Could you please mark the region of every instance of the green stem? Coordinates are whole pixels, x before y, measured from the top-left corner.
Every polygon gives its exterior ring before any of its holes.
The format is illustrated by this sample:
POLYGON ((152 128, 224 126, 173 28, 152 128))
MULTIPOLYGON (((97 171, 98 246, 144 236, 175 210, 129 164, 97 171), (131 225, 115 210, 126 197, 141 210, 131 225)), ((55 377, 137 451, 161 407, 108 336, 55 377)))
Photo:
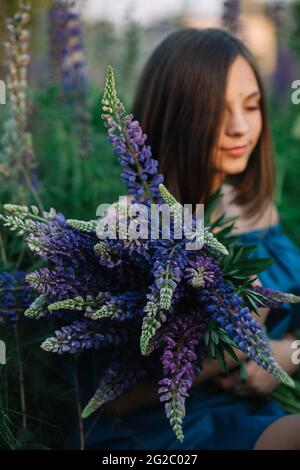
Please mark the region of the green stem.
POLYGON ((19 287, 6 288, 2 288, 0 289, 0 293, 3 292, 8 291, 6 290, 13 291, 17 291, 24 290, 24 286, 17 286, 19 287))
POLYGON ((5 247, 4 242, 1 231, 0 229, 0 252, 4 267, 8 262, 7 255, 5 247))
POLYGON ((27 428, 26 402, 25 383, 24 376, 24 372, 21 353, 21 349, 19 332, 18 325, 16 324, 14 325, 14 329, 16 344, 17 356, 18 364, 19 384, 20 392, 20 396, 22 415, 22 424, 23 430, 27 428))
POLYGON ((77 370, 76 365, 76 359, 75 357, 73 369, 74 381, 76 400, 76 405, 78 417, 79 434, 80 438, 80 450, 84 450, 85 446, 85 440, 83 423, 82 414, 82 410, 80 401, 79 386, 77 370))

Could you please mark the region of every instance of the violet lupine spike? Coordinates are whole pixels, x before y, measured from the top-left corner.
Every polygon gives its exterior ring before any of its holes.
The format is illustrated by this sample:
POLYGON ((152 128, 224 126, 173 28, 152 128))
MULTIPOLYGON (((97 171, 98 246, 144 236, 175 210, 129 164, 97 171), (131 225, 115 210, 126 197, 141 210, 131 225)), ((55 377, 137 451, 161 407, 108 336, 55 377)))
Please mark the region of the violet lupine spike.
POLYGON ((86 349, 96 349, 111 344, 117 346, 128 343, 129 335, 125 329, 117 330, 111 326, 105 326, 101 323, 97 323, 92 320, 86 319, 82 319, 74 322, 55 331, 55 337, 50 337, 42 343, 41 348, 46 351, 61 354, 67 353, 74 354, 82 351, 86 349))
POLYGON ((144 203, 155 202, 161 202, 161 197, 159 189, 159 184, 163 183, 163 176, 158 173, 158 161, 152 158, 151 147, 145 144, 147 136, 143 132, 138 121, 134 120, 132 114, 123 117, 124 111, 124 107, 118 98, 116 92, 114 76, 112 67, 108 67, 106 83, 104 94, 102 102, 103 108, 102 118, 106 120, 105 125, 108 128, 109 140, 113 146, 114 152, 117 156, 122 168, 121 176, 128 188, 128 193, 134 195, 133 202, 140 203, 145 195, 144 203))
POLYGON ((37 166, 37 161, 33 148, 31 135, 28 131, 29 112, 28 111, 28 73, 30 61, 29 49, 30 31, 28 27, 31 18, 30 11, 30 4, 21 3, 18 11, 12 18, 8 18, 6 22, 6 38, 4 45, 6 51, 7 67, 7 72, 5 80, 8 92, 8 113, 6 121, 4 123, 4 130, 1 140, 1 146, 3 150, 0 157, 0 179, 3 177, 15 180, 16 184, 14 188, 15 192, 18 191, 18 197, 23 200, 27 199, 24 193, 24 188, 27 179, 36 185, 36 179, 35 170, 37 166))
POLYGON ((266 307, 276 308, 285 303, 295 303, 300 302, 300 297, 291 293, 285 293, 269 288, 262 286, 253 286, 248 289, 262 295, 264 298, 260 299, 266 307))
POLYGON ((143 310, 145 315, 143 320, 140 338, 140 351, 143 356, 147 356, 153 351, 154 347, 154 340, 156 336, 157 332, 161 327, 163 323, 167 320, 167 316, 165 312, 160 308, 160 296, 157 288, 154 284, 151 288, 151 293, 146 295, 148 300, 143 310))
POLYGON ((92 152, 90 128, 90 119, 88 111, 87 97, 88 89, 88 81, 83 43, 82 43, 80 18, 77 6, 75 0, 53 0, 49 10, 49 28, 51 49, 50 53, 51 67, 56 77, 60 79, 62 84, 63 96, 67 104, 73 106, 73 121, 75 134, 79 142, 78 149, 80 158, 87 158, 92 152))
POLYGON ((277 0, 271 4, 270 7, 270 15, 277 29, 279 29, 284 26, 287 20, 287 17, 285 7, 285 2, 281 0, 277 0))
POLYGON ((223 3, 223 7, 222 22, 223 26, 227 28, 231 33, 236 34, 239 32, 240 28, 239 20, 240 10, 240 0, 225 0, 223 3))
POLYGON ((81 294, 82 290, 80 281, 75 279, 73 270, 72 269, 65 270, 59 266, 52 270, 45 268, 41 268, 31 273, 27 274, 26 280, 38 293, 46 296, 55 298, 59 300, 63 300, 70 297, 74 297, 81 294))
POLYGON ((207 328, 207 321, 199 322, 199 318, 190 314, 185 314, 176 316, 173 322, 168 325, 168 329, 162 336, 162 342, 164 345, 164 349, 161 359, 163 368, 164 378, 159 381, 160 389, 159 387, 160 401, 166 402, 165 407, 167 417, 177 438, 182 442, 184 438, 182 427, 182 423, 185 416, 185 400, 189 395, 188 391, 192 386, 196 374, 201 370, 206 349, 204 342, 204 335, 207 328))
POLYGON ((54 63, 54 69, 56 73, 62 80, 64 93, 67 95, 85 94, 87 90, 88 82, 85 66, 86 66, 81 35, 81 31, 79 14, 76 7, 76 2, 73 0, 53 0, 52 4, 49 11, 49 30, 51 38, 51 58, 54 63))
POLYGON ((142 355, 149 355, 153 348, 152 344, 155 335, 167 318, 172 312, 175 306, 183 295, 183 291, 181 283, 185 266, 187 265, 188 259, 183 242, 178 242, 169 248, 166 243, 159 243, 153 255, 153 266, 151 271, 155 281, 150 287, 151 292, 147 295, 148 301, 144 309, 146 314, 143 320, 142 330, 140 340, 140 349, 142 355))
POLYGON ((43 317, 47 316, 48 313, 47 308, 48 302, 47 298, 43 295, 41 295, 35 299, 25 311, 24 314, 27 317, 33 319, 39 319, 43 317))
POLYGON ((96 236, 80 232, 76 229, 66 228, 65 230, 57 232, 53 234, 42 233, 38 235, 29 235, 25 240, 32 251, 37 253, 44 262, 59 265, 68 264, 69 266, 78 267, 84 263, 95 263, 94 246, 97 240, 96 236))
MULTIPOLYGON (((167 245, 163 243, 158 244, 157 248, 154 253, 152 272, 155 280, 155 283, 160 293, 160 307, 164 310, 169 310, 173 302, 173 299, 175 292, 183 277, 184 270, 188 262, 188 256, 185 247, 185 240, 181 241, 177 241, 176 243, 167 245)), ((176 303, 176 298, 174 300, 176 303)))
POLYGON ((115 399, 123 394, 131 388, 138 382, 147 375, 147 369, 145 366, 145 362, 141 362, 137 356, 129 353, 125 354, 125 358, 124 356, 118 361, 113 362, 108 370, 104 374, 100 382, 100 384, 94 395, 85 407, 82 413, 82 417, 85 419, 106 403, 115 399))
POLYGON ((107 301, 103 302, 103 305, 98 309, 93 311, 87 312, 86 317, 87 315, 94 320, 99 320, 103 318, 108 318, 112 320, 116 320, 124 322, 126 320, 141 317, 142 311, 139 305, 141 305, 143 298, 143 294, 137 292, 131 291, 133 292, 128 291, 127 293, 121 294, 117 296, 113 296, 107 301))
POLYGON ((18 271, 14 273, 4 272, 0 274, 0 324, 4 322, 14 323, 19 320, 24 312, 30 305, 33 300, 34 293, 25 278, 26 274, 22 271, 18 271))
POLYGON ((200 289, 199 294, 199 301, 204 311, 226 331, 229 337, 243 352, 247 353, 248 357, 277 378, 280 381, 294 388, 294 381, 282 368, 274 359, 271 350, 268 339, 265 335, 261 326, 252 315, 250 310, 244 303, 242 298, 234 292, 233 286, 228 283, 221 281, 216 289, 200 289))
POLYGON ((290 90, 291 84, 295 75, 297 71, 297 66, 296 59, 293 53, 293 51, 288 48, 288 46, 282 44, 278 44, 277 61, 275 69, 272 75, 272 85, 274 97, 277 101, 281 99, 285 99, 286 95, 290 90))

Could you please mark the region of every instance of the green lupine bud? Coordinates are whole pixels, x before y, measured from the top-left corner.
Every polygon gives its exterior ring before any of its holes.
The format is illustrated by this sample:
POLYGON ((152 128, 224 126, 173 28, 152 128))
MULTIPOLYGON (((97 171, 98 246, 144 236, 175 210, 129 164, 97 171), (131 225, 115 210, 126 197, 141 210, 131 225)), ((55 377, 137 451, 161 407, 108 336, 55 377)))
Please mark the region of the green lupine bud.
POLYGON ((63 309, 78 310, 83 310, 87 303, 81 296, 80 296, 73 298, 60 301, 53 303, 48 306, 48 309, 50 312, 59 310, 63 309))
POLYGON ((38 215, 39 214, 39 210, 37 206, 31 205, 31 209, 34 215, 38 215))
POLYGON ((45 296, 44 295, 40 295, 40 296, 36 298, 29 308, 25 310, 24 315, 32 319, 38 319, 42 317, 46 314, 45 310, 47 305, 47 300, 45 296))
POLYGON ((212 233, 206 230, 205 229, 204 236, 204 242, 210 247, 216 251, 223 255, 227 255, 229 254, 227 248, 221 243, 217 240, 212 233))
POLYGON ((84 232, 94 232, 96 229, 97 225, 97 221, 91 220, 93 221, 82 221, 74 219, 68 219, 67 222, 67 224, 84 232))
POLYGON ((167 286, 163 286, 160 290, 160 307, 165 310, 169 310, 171 306, 171 302, 173 293, 173 289, 166 285, 167 286))
POLYGON ((174 213, 181 214, 182 214, 183 207, 171 194, 163 184, 159 184, 159 188, 161 195, 166 203, 167 203, 174 213))
POLYGON ((141 354, 145 356, 149 355, 151 351, 151 347, 150 343, 151 339, 155 336, 156 332, 161 326, 161 324, 156 318, 147 316, 143 319, 142 331, 140 339, 140 346, 141 354))
MULTIPOLYGON (((107 67, 106 82, 102 102, 104 112, 108 113, 109 117, 121 118, 125 111, 124 105, 121 102, 117 96, 116 89, 114 74, 113 68, 110 66, 107 67)), ((108 117, 105 114, 101 117, 106 118, 108 117)))
POLYGON ((94 320, 102 319, 100 318, 112 317, 120 312, 115 303, 116 302, 111 302, 110 304, 106 304, 101 307, 101 308, 94 312, 93 313, 90 317, 94 320))
POLYGON ((4 220, 3 224, 8 227, 12 231, 18 231, 17 235, 23 236, 25 232, 33 232, 35 227, 35 225, 33 221, 29 220, 24 220, 19 217, 7 216, 6 217, 1 214, 0 215, 0 220, 4 220))
POLYGON ((109 249, 107 245, 104 241, 99 241, 94 247, 94 251, 96 255, 100 257, 109 255, 110 253, 109 249))
POLYGON ((88 403, 84 408, 81 415, 83 419, 87 418, 103 405, 107 400, 106 398, 107 396, 106 389, 97 391, 88 403))
POLYGON ((144 309, 145 312, 149 314, 148 316, 155 316, 157 312, 158 308, 157 304, 156 303, 152 301, 148 301, 144 309))
POLYGON ((278 300, 285 303, 296 303, 300 302, 300 296, 295 295, 291 293, 281 293, 279 294, 275 294, 277 295, 273 298, 276 300, 278 300))
POLYGON ((27 206, 18 205, 12 204, 4 204, 3 206, 5 210, 13 213, 17 216, 22 217, 26 217, 28 214, 29 210, 27 206))
POLYGON ((174 396, 171 401, 172 402, 168 405, 170 406, 170 411, 166 414, 168 414, 169 421, 172 428, 177 438, 180 442, 183 442, 184 438, 184 436, 182 426, 182 422, 185 415, 185 411, 184 407, 182 410, 182 404, 178 401, 178 397, 174 396))
POLYGON ((52 352, 54 353, 58 351, 59 349, 57 342, 57 338, 53 337, 46 339, 41 345, 41 347, 44 351, 48 352, 52 352))

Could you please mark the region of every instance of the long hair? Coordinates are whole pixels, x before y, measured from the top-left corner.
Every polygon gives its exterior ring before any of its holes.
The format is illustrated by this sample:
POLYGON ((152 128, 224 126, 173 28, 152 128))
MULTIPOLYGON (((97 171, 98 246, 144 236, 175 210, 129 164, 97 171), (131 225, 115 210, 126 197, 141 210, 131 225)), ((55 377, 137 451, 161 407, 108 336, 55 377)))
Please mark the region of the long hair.
POLYGON ((166 186, 181 203, 192 204, 205 203, 212 191, 214 153, 219 138, 224 112, 226 86, 229 68, 239 54, 244 57, 253 69, 261 94, 262 131, 248 162, 247 168, 240 174, 228 177, 236 190, 234 202, 245 207, 245 216, 251 216, 263 210, 266 201, 274 197, 274 159, 266 106, 265 90, 255 60, 248 48, 240 40, 224 30, 217 28, 198 29, 194 28, 184 28, 172 33, 162 41, 153 52, 145 65, 140 77, 133 103, 132 112, 148 136, 147 144, 151 145, 154 158, 158 159, 160 172, 164 175, 166 186))

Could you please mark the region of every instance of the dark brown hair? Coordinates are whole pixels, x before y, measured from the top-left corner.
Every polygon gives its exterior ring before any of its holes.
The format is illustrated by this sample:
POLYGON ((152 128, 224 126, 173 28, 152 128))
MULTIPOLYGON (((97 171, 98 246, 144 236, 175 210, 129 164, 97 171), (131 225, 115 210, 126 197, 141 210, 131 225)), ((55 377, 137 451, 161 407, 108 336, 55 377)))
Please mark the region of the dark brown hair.
POLYGON ((133 116, 140 122, 144 132, 148 135, 147 144, 151 145, 154 158, 159 161, 159 170, 164 175, 166 186, 181 203, 190 204, 205 203, 212 191, 213 173, 213 156, 218 139, 223 117, 227 79, 229 68, 239 54, 246 59, 254 71, 261 94, 262 131, 244 172, 230 177, 230 181, 237 190, 234 202, 245 207, 246 216, 250 216, 263 210, 266 201, 273 198, 274 188, 274 162, 272 144, 267 115, 264 87, 254 58, 249 50, 240 40, 224 30, 217 28, 198 29, 194 28, 186 28, 175 31, 162 41, 153 52, 143 69, 137 88, 132 109, 133 116))

